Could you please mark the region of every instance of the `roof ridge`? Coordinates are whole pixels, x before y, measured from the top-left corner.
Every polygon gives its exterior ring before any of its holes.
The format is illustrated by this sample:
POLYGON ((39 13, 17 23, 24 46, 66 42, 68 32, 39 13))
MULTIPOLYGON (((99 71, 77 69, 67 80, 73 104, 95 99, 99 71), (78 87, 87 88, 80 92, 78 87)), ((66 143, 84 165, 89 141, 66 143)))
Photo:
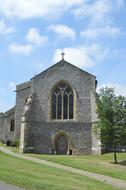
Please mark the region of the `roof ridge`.
POLYGON ((32 80, 32 79, 37 77, 43 73, 47 72, 49 70, 57 65, 62 63, 66 63, 79 70, 82 72, 86 73, 90 75, 91 75, 91 76, 96 78, 96 76, 78 67, 74 65, 63 59, 58 62, 52 65, 43 71, 39 73, 30 79, 32 80))

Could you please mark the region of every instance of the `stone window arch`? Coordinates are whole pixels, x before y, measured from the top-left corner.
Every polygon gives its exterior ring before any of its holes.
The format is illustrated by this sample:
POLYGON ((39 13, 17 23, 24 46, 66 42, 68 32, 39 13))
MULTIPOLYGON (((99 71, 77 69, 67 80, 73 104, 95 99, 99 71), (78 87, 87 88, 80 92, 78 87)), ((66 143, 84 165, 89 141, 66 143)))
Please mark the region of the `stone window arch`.
POLYGON ((73 89, 70 85, 65 82, 61 81, 63 82, 61 82, 56 85, 55 86, 52 91, 51 96, 51 119, 60 120, 65 120, 74 119, 74 93, 73 89))
POLYGON ((10 131, 13 132, 14 132, 15 124, 15 123, 14 119, 11 119, 10 124, 10 131))

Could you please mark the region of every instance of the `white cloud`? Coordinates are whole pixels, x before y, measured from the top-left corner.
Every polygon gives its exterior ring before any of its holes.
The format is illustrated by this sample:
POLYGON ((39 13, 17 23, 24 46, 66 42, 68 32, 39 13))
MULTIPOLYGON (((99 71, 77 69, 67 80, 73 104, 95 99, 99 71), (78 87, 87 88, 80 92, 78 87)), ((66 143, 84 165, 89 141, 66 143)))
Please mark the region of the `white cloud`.
MULTIPOLYGON (((106 22, 106 18, 108 15, 108 14, 112 8, 112 5, 110 0, 99 0, 92 2, 85 3, 87 2, 85 2, 83 6, 80 7, 73 10, 72 12, 77 18, 84 17, 89 17, 91 20, 91 24, 94 25, 98 24, 99 22, 102 23, 106 22)), ((108 20, 107 21, 108 23, 108 20)))
POLYGON ((112 88, 116 89, 115 90, 115 94, 117 95, 121 95, 126 96, 126 85, 118 84, 114 83, 116 84, 112 83, 108 83, 106 84, 102 84, 98 86, 97 91, 98 93, 99 91, 99 89, 107 87, 112 88))
MULTIPOLYGON (((95 66, 95 64, 100 62, 107 56, 108 52, 108 50, 104 50, 102 47, 97 44, 92 44, 92 45, 87 47, 85 46, 72 47, 63 49, 63 52, 65 52, 65 60, 77 66, 82 68, 91 67, 95 66)), ((54 54, 53 61, 55 63, 61 60, 61 54, 62 50, 61 49, 57 49, 54 54)))
POLYGON ((63 12, 67 11, 73 7, 76 6, 80 5, 83 1, 84 0, 59 0, 51 2, 53 1, 51 0, 0 0, 0 12, 4 14, 7 18, 16 17, 22 19, 27 19, 37 17, 49 17, 54 18, 60 16, 63 12))
POLYGON ((124 4, 124 0, 116 0, 116 4, 118 8, 123 7, 125 3, 124 4))
POLYGON ((32 45, 28 44, 24 45, 16 44, 17 43, 13 43, 9 45, 9 51, 12 53, 19 53, 26 54, 26 55, 30 54, 33 50, 34 49, 32 45))
POLYGON ((13 82, 9 82, 8 86, 11 91, 14 91, 16 88, 16 84, 13 82))
POLYGON ((27 41, 36 45, 41 46, 47 42, 48 41, 48 37, 46 36, 42 36, 40 35, 40 31, 36 28, 30 28, 26 37, 27 41))
POLYGON ((57 35, 61 38, 68 38, 75 39, 75 35, 76 35, 74 30, 71 28, 65 25, 58 24, 55 24, 51 25, 47 28, 53 31, 57 34, 59 34, 57 35))
POLYGON ((82 6, 79 7, 72 10, 72 12, 76 18, 85 18, 87 19, 88 27, 83 31, 81 31, 81 35, 88 38, 89 39, 94 39, 100 36, 105 36, 115 38, 122 34, 121 28, 119 27, 114 26, 114 22, 112 14, 113 12, 118 11, 124 6, 124 0, 117 0, 113 1, 107 0, 97 0, 93 1, 85 1, 82 6))
POLYGON ((90 27, 83 31, 81 31, 81 36, 83 36, 87 38, 91 38, 94 39, 100 36, 106 36, 114 38, 118 37, 121 33, 121 29, 117 27, 113 27, 108 25, 104 27, 90 27))
POLYGON ((42 36, 40 35, 40 31, 36 28, 30 28, 26 36, 26 39, 28 43, 24 44, 13 43, 8 46, 9 52, 14 53, 19 53, 27 55, 31 53, 36 47, 37 46, 41 46, 45 44, 48 40, 48 37, 46 36, 42 36))
POLYGON ((10 27, 6 25, 5 21, 3 20, 4 19, 0 20, 0 34, 9 34, 15 32, 15 31, 14 27, 10 27))

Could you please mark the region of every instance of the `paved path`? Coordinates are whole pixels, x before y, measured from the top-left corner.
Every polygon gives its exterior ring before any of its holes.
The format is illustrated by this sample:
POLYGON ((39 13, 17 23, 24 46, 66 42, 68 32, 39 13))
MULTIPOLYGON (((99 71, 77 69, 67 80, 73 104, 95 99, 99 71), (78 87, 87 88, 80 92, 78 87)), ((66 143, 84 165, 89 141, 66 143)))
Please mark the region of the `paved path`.
POLYGON ((6 183, 0 182, 0 190, 24 190, 20 188, 19 187, 7 184, 6 183))
POLYGON ((57 168, 70 172, 78 174, 85 176, 87 176, 94 179, 98 180, 107 184, 109 184, 113 186, 119 188, 117 189, 122 189, 126 190, 126 181, 124 180, 122 180, 114 178, 104 175, 91 172, 85 171, 80 169, 72 168, 74 167, 65 166, 61 164, 56 163, 49 161, 48 161, 41 159, 31 157, 23 154, 17 153, 15 153, 3 147, 0 147, 0 150, 12 156, 27 160, 46 165, 52 167, 57 168))

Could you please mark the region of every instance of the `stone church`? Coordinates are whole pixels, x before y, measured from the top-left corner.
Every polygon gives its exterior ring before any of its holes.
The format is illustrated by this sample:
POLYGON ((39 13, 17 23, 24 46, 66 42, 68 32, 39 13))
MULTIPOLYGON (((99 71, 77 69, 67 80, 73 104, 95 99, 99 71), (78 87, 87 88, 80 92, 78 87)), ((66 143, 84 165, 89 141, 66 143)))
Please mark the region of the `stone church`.
POLYGON ((62 53, 62 59, 57 63, 41 73, 33 77, 30 81, 20 84, 16 86, 16 102, 15 107, 8 111, 4 113, 0 113, 0 140, 3 142, 9 141, 13 141, 16 139, 20 139, 20 152, 25 152, 51 154, 100 154, 101 151, 99 139, 95 137, 93 130, 94 125, 96 121, 96 86, 97 84, 96 77, 86 72, 64 60, 64 56, 62 53))

